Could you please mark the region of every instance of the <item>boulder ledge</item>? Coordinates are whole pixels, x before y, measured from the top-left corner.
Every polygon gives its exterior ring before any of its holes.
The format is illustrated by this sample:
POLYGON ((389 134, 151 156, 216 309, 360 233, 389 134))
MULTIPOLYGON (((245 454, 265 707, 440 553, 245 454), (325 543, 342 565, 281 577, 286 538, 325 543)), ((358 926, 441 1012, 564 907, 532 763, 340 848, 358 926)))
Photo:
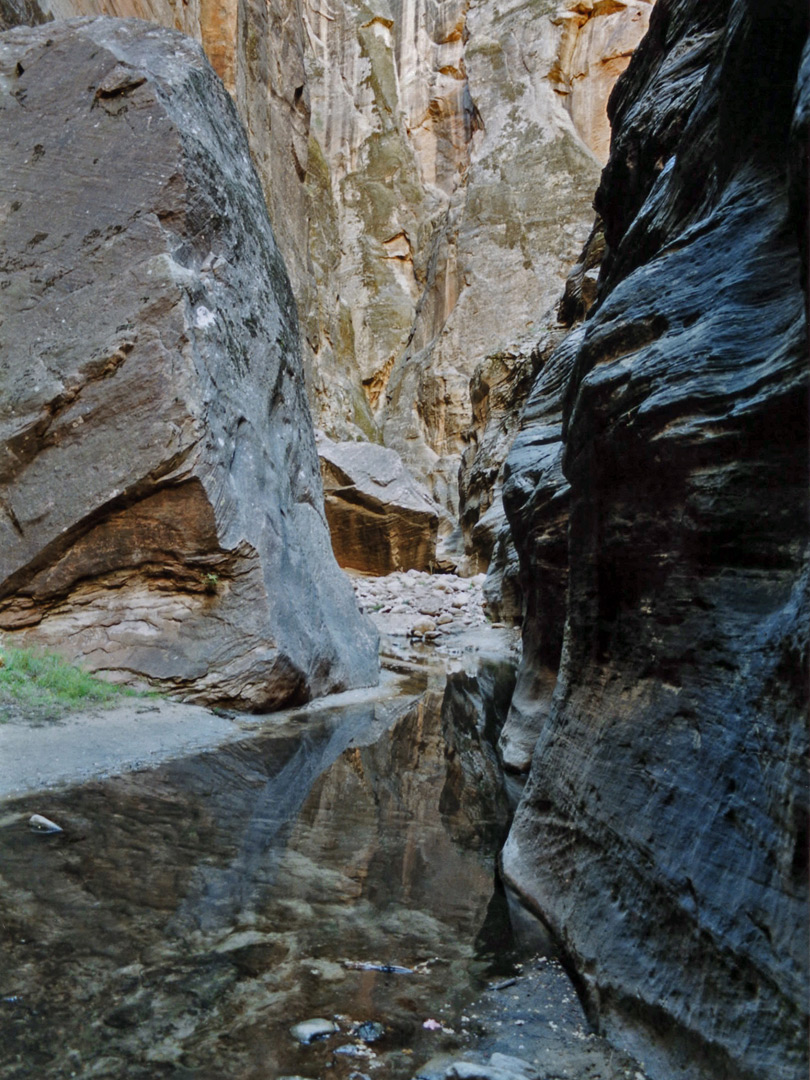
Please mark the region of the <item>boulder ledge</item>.
POLYGON ((177 33, 136 21, 97 18, 13 30, 0 35, 0 297, 0 626, 20 642, 44 644, 117 681, 144 680, 195 701, 260 710, 376 681, 378 644, 330 550, 316 447, 303 385, 294 302, 236 110, 197 44, 177 33))

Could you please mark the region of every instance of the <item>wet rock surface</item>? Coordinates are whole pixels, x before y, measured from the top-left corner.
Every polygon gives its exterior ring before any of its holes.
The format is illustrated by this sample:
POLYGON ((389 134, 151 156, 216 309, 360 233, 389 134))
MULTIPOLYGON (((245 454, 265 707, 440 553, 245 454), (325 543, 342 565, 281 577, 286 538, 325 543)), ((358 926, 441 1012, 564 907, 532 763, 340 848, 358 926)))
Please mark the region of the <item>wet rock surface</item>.
POLYGON ((0 625, 21 640, 43 643, 118 681, 141 677, 194 700, 262 710, 354 685, 368 685, 377 677, 376 641, 330 551, 317 457, 298 352, 295 304, 234 107, 197 46, 182 36, 143 23, 100 19, 9 31, 0 40, 3 215, 3 289, 0 513, 0 625))
POLYGON ((616 137, 597 201, 609 243, 597 303, 585 322, 548 362, 562 374, 557 397, 536 383, 508 467, 505 497, 519 549, 530 617, 542 618, 555 608, 545 602, 567 573, 569 590, 555 622, 528 636, 519 684, 547 688, 516 700, 528 716, 538 696, 531 776, 502 859, 508 879, 558 933, 601 1025, 636 1051, 654 1078, 792 1078, 807 1071, 807 626, 807 341, 800 250, 807 230, 787 172, 800 157, 806 112, 793 113, 793 94, 808 21, 804 4, 772 9, 744 1, 706 4, 675 1, 655 8, 650 31, 611 100, 616 137))

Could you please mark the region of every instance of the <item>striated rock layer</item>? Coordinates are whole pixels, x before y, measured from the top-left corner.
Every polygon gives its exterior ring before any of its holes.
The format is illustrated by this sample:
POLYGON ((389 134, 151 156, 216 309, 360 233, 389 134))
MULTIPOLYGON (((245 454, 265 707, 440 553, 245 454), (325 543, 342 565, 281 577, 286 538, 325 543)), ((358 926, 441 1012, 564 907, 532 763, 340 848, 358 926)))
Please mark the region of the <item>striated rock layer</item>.
POLYGON ((386 575, 398 570, 432 570, 436 562, 436 546, 440 515, 438 507, 415 482, 393 450, 365 442, 336 443, 321 435, 318 444, 325 499, 325 509, 334 552, 340 566, 371 574, 386 575))
POLYGON ((0 37, 0 212, 3 222, 0 238, 0 625, 21 641, 47 644, 118 681, 137 676, 196 700, 260 709, 375 680, 376 633, 358 611, 350 586, 333 561, 324 515, 318 461, 301 371, 294 302, 235 110, 197 45, 181 35, 137 22, 99 19, 12 30, 0 37))
POLYGON ((797 80, 809 12, 801 1, 773 7, 750 0, 660 0, 646 38, 612 96, 613 148, 597 197, 608 245, 597 304, 589 317, 550 358, 531 395, 527 416, 508 463, 505 501, 520 554, 530 616, 518 707, 537 734, 530 779, 502 858, 508 879, 556 931, 604 1029, 628 1043, 656 1079, 792 1080, 807 1073, 808 945, 807 941, 808 465, 808 347, 801 251, 806 252, 809 50, 797 80))

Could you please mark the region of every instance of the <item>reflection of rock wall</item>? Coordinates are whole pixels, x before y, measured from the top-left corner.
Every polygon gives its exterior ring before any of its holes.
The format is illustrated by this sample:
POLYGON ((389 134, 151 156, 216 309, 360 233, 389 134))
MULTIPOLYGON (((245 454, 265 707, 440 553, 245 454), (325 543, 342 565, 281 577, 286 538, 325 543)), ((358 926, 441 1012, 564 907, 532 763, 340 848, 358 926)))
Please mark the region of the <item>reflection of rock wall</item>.
POLYGON ((374 681, 377 669, 375 633, 359 615, 350 586, 334 563, 324 518, 318 461, 301 372, 294 302, 234 108, 198 47, 182 36, 143 23, 101 19, 8 32, 0 42, 1 191, 18 195, 3 204, 2 398, 0 402, 0 583, 0 624, 23 638, 47 644, 121 680, 138 674, 195 699, 261 708, 374 681))
POLYGON ((803 93, 790 128, 801 48, 809 30, 806 4, 786 5, 778 14, 755 0, 711 4, 676 0, 656 7, 647 36, 612 99, 614 146, 596 199, 608 244, 596 307, 549 359, 528 400, 524 422, 508 461, 505 500, 519 552, 531 623, 515 701, 513 743, 524 754, 536 735, 530 779, 504 854, 504 872, 557 932, 604 1026, 630 1041, 652 1077, 790 1079, 807 1074, 807 931, 808 387, 808 346, 800 251, 807 235, 806 160, 810 52, 806 51, 803 93))
MULTIPOLYGON (((237 103, 262 180, 275 233, 289 270, 298 305, 310 397, 318 423, 333 437, 365 437, 392 446, 446 506, 457 508, 456 473, 471 417, 467 382, 477 363, 532 333, 556 298, 590 224, 590 203, 605 145, 604 107, 610 85, 643 32, 651 4, 645 0, 546 0, 501 11, 490 1, 470 9, 460 0, 392 0, 373 10, 352 0, 240 0, 51 0, 39 0, 42 11, 57 17, 103 11, 145 17, 189 33, 201 40, 237 103)), ((8 22, 37 16, 35 0, 0 0, 0 10, 8 22)))

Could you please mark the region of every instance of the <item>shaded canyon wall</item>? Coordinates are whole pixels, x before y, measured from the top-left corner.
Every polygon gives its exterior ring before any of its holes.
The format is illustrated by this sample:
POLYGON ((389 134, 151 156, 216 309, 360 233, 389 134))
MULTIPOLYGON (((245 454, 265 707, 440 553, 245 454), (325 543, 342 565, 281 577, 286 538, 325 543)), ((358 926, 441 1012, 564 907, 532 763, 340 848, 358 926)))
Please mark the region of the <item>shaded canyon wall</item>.
POLYGON ((515 767, 532 771, 502 858, 506 877, 559 936, 600 1024, 635 1051, 653 1078, 795 1078, 807 1072, 807 1001, 808 350, 806 308, 808 86, 810 49, 797 76, 809 16, 805 4, 764 5, 753 0, 662 0, 653 12, 650 31, 612 95, 613 145, 596 199, 608 239, 596 306, 543 364, 507 465, 505 501, 517 545, 528 610, 523 665, 503 744, 515 767))
POLYGON ((197 44, 177 33, 134 20, 83 19, 32 29, 21 27, 0 36, 0 298, 0 626, 19 642, 45 644, 118 682, 141 678, 195 700, 260 710, 377 680, 377 633, 358 611, 351 586, 334 562, 324 512, 319 464, 304 386, 294 301, 235 109, 197 44))

